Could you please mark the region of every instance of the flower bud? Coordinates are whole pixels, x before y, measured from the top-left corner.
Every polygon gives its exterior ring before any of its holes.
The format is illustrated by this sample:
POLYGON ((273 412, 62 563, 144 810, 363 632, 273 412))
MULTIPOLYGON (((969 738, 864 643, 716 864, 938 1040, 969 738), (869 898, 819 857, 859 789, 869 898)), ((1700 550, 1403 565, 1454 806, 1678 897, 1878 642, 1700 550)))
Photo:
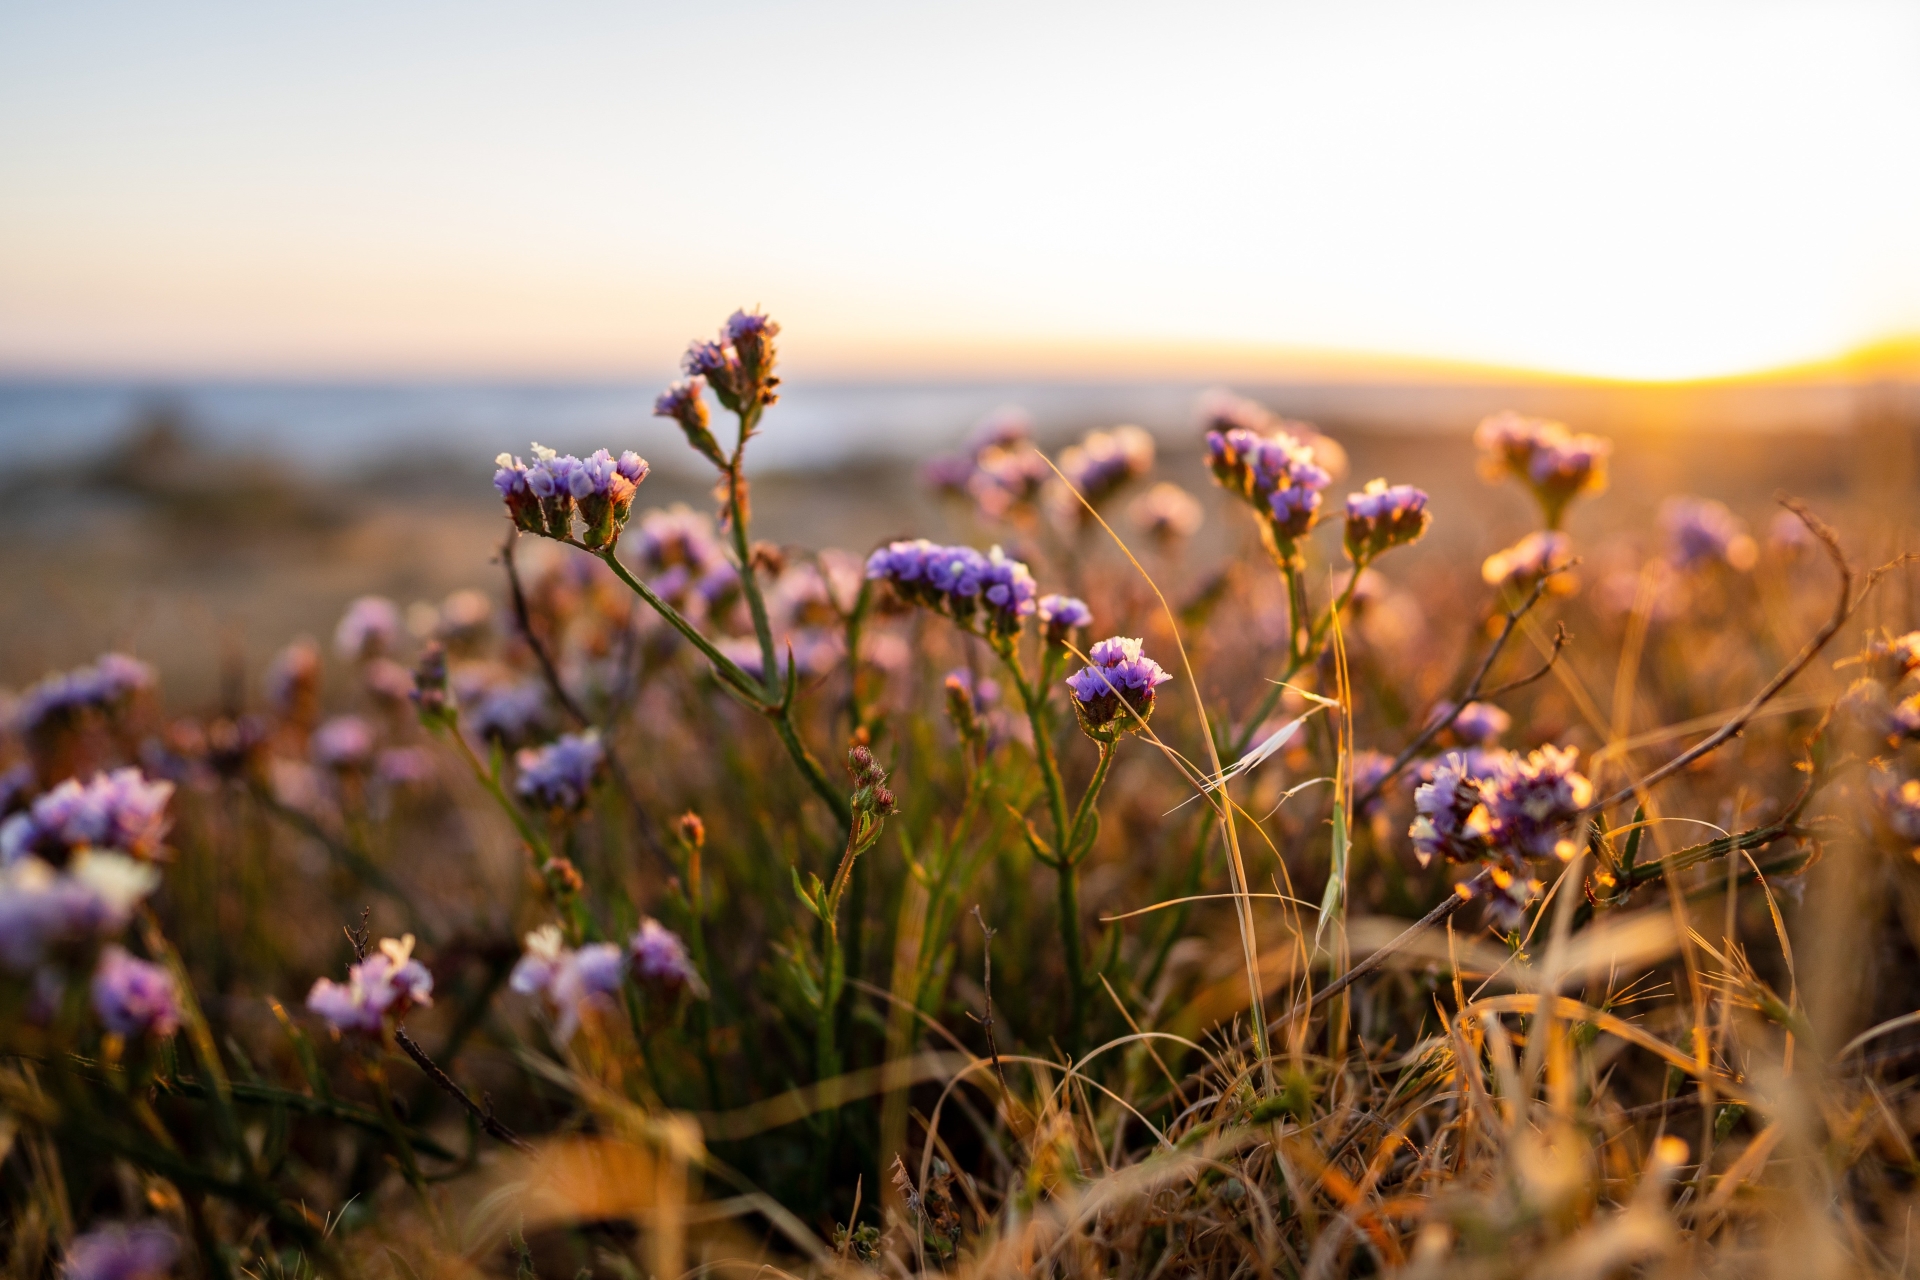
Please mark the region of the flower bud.
POLYGON ((703 396, 706 385, 705 378, 697 376, 674 384, 657 398, 654 405, 654 416, 672 418, 680 427, 691 447, 723 470, 727 465, 727 460, 710 428, 710 418, 703 396))
POLYGON ((691 848, 697 850, 704 848, 706 837, 704 822, 696 812, 688 811, 677 819, 677 832, 680 839, 691 848))

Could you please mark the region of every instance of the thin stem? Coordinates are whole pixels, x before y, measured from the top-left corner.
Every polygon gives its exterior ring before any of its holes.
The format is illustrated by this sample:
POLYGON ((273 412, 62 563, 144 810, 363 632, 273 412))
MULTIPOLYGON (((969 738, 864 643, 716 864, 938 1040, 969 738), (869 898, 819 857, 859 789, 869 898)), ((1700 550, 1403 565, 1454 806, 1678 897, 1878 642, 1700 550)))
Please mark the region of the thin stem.
POLYGON ((403 1027, 396 1027, 394 1033, 396 1042, 437 1087, 455 1099, 484 1130, 497 1139, 524 1152, 530 1152, 532 1147, 496 1118, 490 1108, 482 1108, 428 1056, 423 1048, 409 1036, 403 1027))
POLYGON ((751 553, 745 479, 743 471, 744 449, 764 408, 757 396, 739 412, 739 436, 726 472, 730 531, 739 567, 742 589, 746 597, 763 660, 763 684, 769 699, 775 695, 777 677, 774 644, 769 617, 759 587, 751 553))

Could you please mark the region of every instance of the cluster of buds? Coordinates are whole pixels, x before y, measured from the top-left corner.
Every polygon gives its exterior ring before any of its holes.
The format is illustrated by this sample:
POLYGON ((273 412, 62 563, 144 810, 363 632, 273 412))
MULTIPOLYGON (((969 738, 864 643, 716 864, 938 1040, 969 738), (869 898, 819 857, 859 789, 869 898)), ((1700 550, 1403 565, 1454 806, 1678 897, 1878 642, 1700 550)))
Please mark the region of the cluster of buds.
POLYGON ((85 710, 108 711, 123 707, 139 692, 152 688, 157 679, 153 666, 121 653, 106 653, 91 664, 70 671, 47 676, 24 691, 13 709, 14 726, 20 733, 29 734, 67 722, 85 710))
POLYGON ((1345 549, 1350 559, 1358 566, 1364 566, 1391 548, 1416 542, 1426 533, 1432 518, 1427 509, 1428 494, 1412 485, 1388 486, 1384 479, 1375 479, 1367 484, 1361 493, 1348 495, 1346 502, 1345 549))
POLYGON ((886 785, 887 773, 878 766, 868 746, 856 744, 848 752, 847 769, 855 787, 850 799, 852 809, 858 814, 868 815, 873 818, 883 818, 897 811, 897 800, 894 794, 886 785))
POLYGON ((1243 429, 1263 438, 1283 434, 1310 449, 1315 463, 1336 480, 1347 474, 1348 460, 1345 451, 1337 442, 1322 433, 1311 423, 1284 417, 1254 401, 1221 388, 1202 393, 1196 402, 1195 419, 1201 434, 1243 429))
MULTIPOLYGON (((684 373, 710 387, 721 404, 732 413, 743 416, 777 402, 778 377, 774 373, 776 358, 775 340, 781 327, 763 313, 736 310, 722 327, 717 341, 697 340, 690 345, 681 363, 684 373)), ((688 431, 689 438, 704 455, 708 452, 688 431)))
POLYGON ((1329 472, 1314 461, 1313 450, 1285 432, 1266 437, 1246 428, 1210 431, 1206 438, 1209 467, 1220 486, 1248 501, 1260 513, 1283 551, 1312 529, 1322 505, 1322 492, 1332 480, 1329 472))
POLYGON ((1031 513, 1054 473, 1032 444, 1032 421, 1023 409, 1006 405, 978 421, 963 452, 933 458, 923 472, 925 482, 936 491, 970 499, 982 515, 993 521, 1031 513))
POLYGON ((961 740, 977 753, 987 749, 989 736, 985 717, 1000 698, 1000 687, 992 679, 978 678, 963 668, 947 673, 943 683, 947 717, 961 740))
POLYGON ((1750 570, 1758 560, 1758 544, 1747 531, 1745 524, 1722 503, 1712 500, 1676 495, 1663 502, 1659 514, 1659 524, 1666 538, 1668 559, 1676 568, 1697 571, 1719 564, 1741 572, 1750 570))
POLYGON ((88 783, 68 779, 34 800, 28 809, 0 822, 0 862, 11 863, 23 857, 38 857, 56 866, 64 865, 76 854, 87 849, 112 850, 140 859, 157 856, 169 825, 166 809, 175 789, 170 781, 148 781, 137 768, 127 767, 94 776, 88 783))
POLYGON ((1133 502, 1129 510, 1130 517, 1135 527, 1152 539, 1162 550, 1168 550, 1196 532, 1204 521, 1204 512, 1198 500, 1178 485, 1163 481, 1155 485, 1133 502))
POLYGON ((1491 885, 1487 909, 1495 925, 1509 930, 1516 926, 1542 887, 1531 871, 1532 860, 1553 857, 1565 862, 1580 848, 1571 831, 1594 796, 1591 781, 1574 769, 1578 751, 1546 746, 1521 757, 1508 752, 1482 751, 1447 756, 1415 793, 1416 816, 1410 831, 1416 856, 1424 867, 1437 855, 1454 862, 1484 861, 1491 885))
POLYGON ((1091 625, 1092 617, 1090 608, 1079 598, 1055 593, 1040 597, 1036 607, 1036 615, 1044 638, 1049 646, 1065 645, 1074 633, 1091 625))
POLYGON ((378 949, 349 967, 347 983, 337 983, 324 977, 316 980, 307 997, 307 1007, 326 1021, 336 1033, 349 1032, 378 1037, 390 1018, 397 1023, 411 1007, 432 1005, 433 976, 420 961, 411 958, 416 940, 410 933, 399 939, 387 938, 380 941, 378 949))
POLYGON ((997 545, 984 555, 968 546, 939 546, 925 539, 896 541, 873 552, 866 563, 866 578, 888 583, 903 600, 934 609, 991 638, 1002 639, 1018 634, 1026 618, 1036 611, 1036 585, 1027 565, 1007 557, 997 545))
POLYGON ((649 463, 630 450, 615 459, 603 448, 584 460, 533 444, 534 462, 530 465, 505 452, 497 457, 494 484, 517 527, 525 531, 565 541, 573 539, 576 512, 581 524, 580 543, 595 551, 614 544, 626 524, 637 487, 649 474, 649 463))
POLYGON ((1542 579, 1546 579, 1549 591, 1556 593, 1572 588, 1572 580, 1567 572, 1573 564, 1572 541, 1567 534, 1557 531, 1536 531, 1526 535, 1513 545, 1487 557, 1482 566, 1482 579, 1490 586, 1529 590, 1542 579))
POLYGON ((1612 442, 1589 434, 1573 434, 1561 423, 1504 412, 1485 418, 1475 430, 1475 444, 1482 452, 1481 468, 1483 476, 1493 482, 1510 475, 1527 485, 1534 495, 1549 529, 1559 529, 1567 505, 1582 492, 1599 492, 1605 489, 1607 460, 1612 442))
POLYGON ((514 758, 519 775, 515 787, 520 796, 536 807, 548 811, 576 811, 585 807, 593 785, 605 765, 605 750, 596 729, 588 729, 584 733, 564 735, 545 747, 521 749, 514 758))
POLYGON ((182 1016, 179 993, 172 975, 165 967, 138 959, 116 944, 104 947, 91 984, 92 1003, 106 1030, 130 1040, 148 1036, 165 1040, 178 1029, 182 1016))
POLYGON ((703 998, 707 991, 680 937, 648 917, 623 946, 612 942, 595 942, 569 948, 558 926, 548 923, 524 936, 524 951, 509 977, 510 988, 522 994, 540 996, 555 1015, 554 1037, 563 1044, 571 1040, 588 1010, 607 1011, 630 976, 642 990, 670 1002, 686 991, 703 998))
POLYGON ((1143 654, 1141 639, 1115 636, 1093 644, 1089 652, 1090 664, 1067 679, 1072 705, 1082 730, 1096 742, 1109 745, 1125 734, 1144 728, 1153 711, 1156 687, 1172 678, 1158 663, 1143 654))
MULTIPOLYGON (((1093 507, 1099 507, 1132 480, 1148 473, 1154 465, 1156 449, 1153 437, 1139 426, 1123 425, 1111 429, 1090 431, 1080 442, 1065 449, 1060 455, 1059 469, 1067 484, 1093 507)), ((1074 492, 1059 491, 1058 512, 1063 524, 1091 524, 1092 516, 1074 492)))
POLYGON ((673 384, 654 401, 654 416, 671 419, 679 426, 691 447, 723 471, 728 467, 728 460, 711 429, 709 413, 704 398, 707 383, 704 377, 694 377, 673 384))

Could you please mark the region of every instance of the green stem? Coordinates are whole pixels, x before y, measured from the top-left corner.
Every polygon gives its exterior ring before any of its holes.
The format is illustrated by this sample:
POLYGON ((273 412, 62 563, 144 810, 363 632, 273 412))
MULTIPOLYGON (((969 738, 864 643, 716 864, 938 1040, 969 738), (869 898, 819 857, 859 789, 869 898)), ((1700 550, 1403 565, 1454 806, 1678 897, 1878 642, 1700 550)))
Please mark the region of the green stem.
POLYGON ((1078 864, 1063 858, 1054 863, 1058 878, 1058 903, 1059 925, 1063 940, 1069 989, 1069 1020, 1067 1046, 1070 1051, 1078 1052, 1086 1017, 1086 982, 1078 902, 1078 864))
POLYGON ((774 642, 767 610, 759 588, 751 554, 751 545, 746 506, 746 483, 743 472, 744 449, 764 408, 757 397, 739 412, 739 437, 727 469, 729 525, 742 585, 763 659, 763 684, 767 699, 776 697, 778 676, 776 667, 774 642))

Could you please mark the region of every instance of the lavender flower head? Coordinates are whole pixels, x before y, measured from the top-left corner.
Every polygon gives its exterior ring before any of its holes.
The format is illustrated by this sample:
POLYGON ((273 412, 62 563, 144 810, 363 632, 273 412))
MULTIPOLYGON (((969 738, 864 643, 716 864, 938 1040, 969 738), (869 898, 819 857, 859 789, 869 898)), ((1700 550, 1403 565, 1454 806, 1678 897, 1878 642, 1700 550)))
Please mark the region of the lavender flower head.
POLYGON ((27 811, 13 815, 0 824, 0 863, 31 855, 61 866, 83 849, 117 850, 142 859, 157 854, 169 826, 166 810, 175 788, 169 781, 148 781, 137 767, 125 767, 106 774, 97 774, 85 784, 69 778, 35 800, 27 811))
POLYGON ((688 377, 704 379, 725 408, 739 415, 776 402, 779 378, 772 373, 776 360, 774 340, 780 331, 778 324, 763 314, 741 310, 734 313, 723 326, 717 342, 697 340, 690 344, 681 364, 688 377))
POLYGON ((495 684, 463 689, 459 700, 465 708, 466 725, 470 732, 483 741, 498 741, 509 747, 522 743, 545 726, 548 716, 548 695, 545 685, 536 678, 509 684, 495 684))
POLYGON ((1367 483, 1362 493, 1349 495, 1346 500, 1345 548, 1349 557, 1357 564, 1366 564, 1392 547, 1410 544, 1423 537, 1431 522, 1431 515, 1427 510, 1428 494, 1412 485, 1388 486, 1383 478, 1367 483))
POLYGON ((1196 420, 1201 433, 1246 430, 1257 436, 1268 437, 1285 434, 1310 450, 1313 462, 1335 479, 1344 476, 1347 470, 1347 456, 1343 448, 1308 422, 1288 419, 1251 400, 1224 389, 1215 389, 1201 394, 1196 404, 1196 420))
POLYGON ((354 661, 375 658, 390 650, 398 637, 401 627, 399 611, 392 601, 383 597, 370 595, 358 598, 351 603, 337 625, 334 636, 335 648, 342 658, 354 661))
POLYGON ((1481 471, 1490 482, 1511 475, 1528 485, 1542 509, 1548 529, 1557 529, 1571 500, 1583 492, 1600 492, 1606 487, 1606 463, 1612 447, 1610 441, 1590 435, 1574 435, 1562 424, 1505 412, 1485 418, 1475 431, 1475 445, 1482 450, 1481 471))
POLYGON ((1322 492, 1331 481, 1331 475, 1313 461, 1313 451, 1285 432, 1264 438, 1243 427, 1209 432, 1206 438, 1209 468, 1221 486, 1243 498, 1265 517, 1273 535, 1284 551, 1312 528, 1322 504, 1322 492))
POLYGON ((1660 510, 1659 522, 1666 539, 1668 559, 1679 569, 1700 570, 1719 563, 1740 572, 1751 569, 1758 559, 1758 546, 1741 521, 1722 503, 1713 500, 1677 495, 1664 500, 1660 510))
POLYGON ((411 955, 416 941, 409 933, 399 939, 383 938, 377 951, 348 968, 348 981, 342 985, 324 977, 316 980, 307 998, 307 1007, 327 1021, 335 1031, 379 1035, 388 1017, 398 1020, 413 1006, 431 1006, 432 974, 411 955))
POLYGON ((1056 477, 1044 458, 1027 442, 984 448, 974 456, 972 471, 966 483, 966 491, 973 500, 981 515, 990 520, 1004 520, 1031 512, 1049 484, 1056 477))
POLYGON ((517 528, 561 540, 572 539, 576 512, 582 520, 581 543, 597 551, 616 541, 628 518, 636 488, 649 472, 649 464, 630 450, 616 458, 603 448, 585 460, 561 454, 536 442, 531 446, 535 461, 530 465, 505 452, 496 458, 495 484, 517 528))
POLYGON ((640 986, 670 999, 685 989, 704 998, 706 988, 681 938, 652 918, 645 918, 627 943, 627 955, 633 976, 640 986))
POLYGON ((615 943, 591 943, 576 949, 565 947, 559 927, 549 923, 524 936, 525 952, 510 976, 510 986, 518 993, 541 996, 556 1014, 555 1037, 562 1044, 571 1040, 587 1009, 609 1009, 626 976, 627 959, 615 943))
POLYGON ((1569 831, 1594 796, 1590 781, 1574 769, 1579 750, 1547 745, 1514 762, 1487 788, 1486 799, 1491 820, 1490 841, 1498 847, 1530 859, 1552 856, 1565 862, 1581 847, 1569 831))
POLYGON ((654 416, 669 418, 678 424, 691 447, 723 470, 727 464, 727 459, 711 430, 709 415, 704 398, 707 383, 703 377, 696 376, 673 384, 654 401, 654 416))
POLYGON ((158 1221, 130 1224, 115 1223, 99 1227, 75 1238, 69 1246, 61 1268, 61 1280, 162 1280, 172 1273, 179 1258, 181 1243, 172 1231, 158 1221))
POLYGON ((1099 743, 1113 743, 1124 733, 1140 731, 1152 714, 1156 688, 1172 678, 1158 663, 1143 654, 1141 639, 1115 636, 1095 643, 1089 651, 1090 664, 1067 679, 1076 716, 1084 732, 1099 743))
POLYGON ((1037 608, 1036 585, 1026 565, 1010 558, 996 545, 986 556, 966 546, 940 546, 923 539, 893 542, 869 555, 865 573, 870 580, 887 582, 904 601, 931 608, 990 638, 1003 639, 1016 634, 1037 608))
POLYGON ((1048 644, 1063 644, 1073 631, 1090 626, 1092 621, 1091 609, 1080 599, 1055 593, 1040 597, 1036 604, 1036 615, 1048 644))
MULTIPOLYGON (((1130 481, 1151 471, 1156 453, 1154 438, 1139 426, 1123 425, 1107 431, 1090 431, 1079 444, 1067 447, 1060 456, 1059 469, 1068 484, 1096 508, 1130 481)), ((1070 492, 1060 491, 1058 509, 1065 523, 1090 523, 1092 518, 1084 504, 1070 492)))
POLYGON ((1155 485, 1133 503, 1128 512, 1135 526, 1165 549, 1193 535, 1203 523, 1204 513, 1200 503, 1183 488, 1170 482, 1162 482, 1155 485))
POLYGON ((523 749, 515 755, 519 774, 516 789, 522 797, 538 807, 550 810, 578 810, 586 804, 592 786, 604 764, 605 753, 597 730, 590 729, 580 734, 564 735, 551 744, 537 749, 523 749))
POLYGON ((138 693, 153 687, 158 680, 153 666, 124 654, 109 652, 90 664, 67 672, 51 674, 28 688, 17 701, 11 718, 18 731, 30 735, 55 724, 62 723, 86 710, 107 711, 122 707, 138 693))
POLYGON ((1482 798, 1482 782, 1472 776, 1468 760, 1456 752, 1440 761, 1431 778, 1415 790, 1415 818, 1409 830, 1417 861, 1425 868, 1437 855, 1453 862, 1471 861, 1487 854, 1491 820, 1482 798))
POLYGON ((42 963, 48 949, 59 944, 117 935, 127 924, 135 907, 157 888, 161 879, 157 868, 117 852, 83 849, 59 870, 37 856, 23 856, 0 865, 0 965, 15 971, 27 971, 42 963))
POLYGON ((162 966, 137 959, 116 944, 104 948, 90 988, 94 1007, 107 1031, 130 1039, 150 1034, 159 1039, 171 1036, 178 1028, 181 1018, 178 993, 171 973, 162 966))
MULTIPOLYGON (((1495 742, 1511 728, 1511 716, 1498 706, 1479 702, 1470 702, 1460 709, 1449 727, 1449 731, 1454 739, 1465 746, 1486 746, 1495 742)), ((1443 720, 1453 712, 1453 703, 1443 702, 1436 705, 1428 723, 1443 720)))
POLYGON ((1549 590, 1571 581, 1565 573, 1573 562, 1571 537, 1559 531, 1537 531, 1528 534, 1512 546, 1487 557, 1482 566, 1482 577, 1489 585, 1529 589, 1543 577, 1548 578, 1549 590))
POLYGON ((363 770, 372 760, 375 747, 375 734, 371 725, 359 716, 343 715, 331 718, 318 727, 312 735, 310 751, 315 763, 323 767, 341 771, 363 770))

